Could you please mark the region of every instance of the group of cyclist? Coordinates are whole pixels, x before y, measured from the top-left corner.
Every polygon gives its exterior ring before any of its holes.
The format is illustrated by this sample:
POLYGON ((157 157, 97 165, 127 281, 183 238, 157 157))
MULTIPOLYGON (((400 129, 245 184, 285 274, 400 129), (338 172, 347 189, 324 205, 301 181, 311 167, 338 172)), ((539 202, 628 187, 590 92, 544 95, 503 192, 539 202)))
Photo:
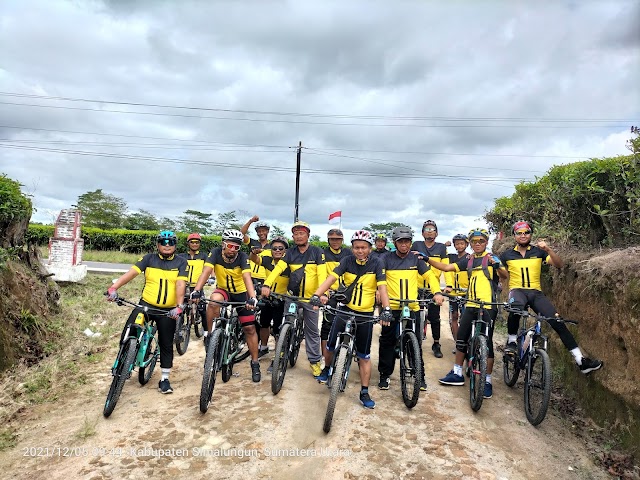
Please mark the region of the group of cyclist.
MULTIPOLYGON (((161 231, 157 238, 158 251, 144 256, 109 287, 107 300, 117 300, 117 290, 142 272, 146 277, 140 304, 155 308, 158 330, 162 376, 158 387, 161 393, 172 393, 169 377, 172 365, 175 322, 185 308, 185 300, 199 302, 203 295, 203 287, 213 275, 217 284, 206 307, 205 348, 215 319, 220 313, 220 301, 244 302, 237 312, 251 358, 252 381, 262 380, 258 358, 268 353, 269 335, 277 337, 286 304, 281 302, 268 302, 261 307, 259 324, 255 323, 256 293, 267 299, 272 292, 300 297, 304 320, 305 347, 313 376, 321 383, 327 383, 336 340, 349 314, 358 314, 355 344, 361 380, 360 401, 365 408, 376 407, 369 391, 371 372, 370 356, 374 310, 379 307, 378 318, 382 326, 378 354, 379 389, 389 389, 396 358, 396 341, 402 328, 399 323, 402 308, 398 299, 409 300, 410 316, 416 320, 421 307, 417 300, 429 301, 426 315, 433 336, 432 353, 437 358, 443 358, 440 342, 440 310, 445 294, 450 295, 451 328, 456 344, 453 369, 438 381, 445 385, 465 385, 462 370, 472 323, 481 309, 490 326, 487 374, 484 398, 492 397, 491 374, 494 354, 492 336, 497 307, 473 302, 495 302, 500 282, 508 281, 510 306, 521 309, 529 308, 551 318, 557 312, 541 290, 540 277, 543 262, 561 268, 562 260, 544 241, 531 245, 532 226, 522 220, 513 225, 515 245, 498 257, 487 251, 489 233, 483 228, 472 229, 468 235, 459 234, 452 237, 456 253, 447 254, 446 245, 435 241, 439 231, 436 222, 427 219, 422 226, 423 240, 414 241, 411 228, 399 225, 390 233, 394 249, 388 250, 386 235, 360 230, 351 235, 350 247, 344 245, 343 231, 333 228, 327 234, 328 247, 322 249, 309 243, 311 230, 307 223, 298 220, 291 228, 293 245, 285 237, 276 236, 268 240, 270 226, 254 215, 239 229, 226 229, 222 235, 222 244, 207 254, 200 250, 201 238, 197 232, 187 236, 188 253, 176 254, 177 236, 171 231, 161 231), (259 240, 251 239, 247 233, 253 223, 259 240), (440 279, 444 271, 445 288, 441 290, 440 279), (250 247, 250 255, 240 250, 243 245, 250 247), (455 296, 467 298, 464 303, 455 301, 455 296), (322 308, 326 305, 339 306, 338 310, 322 308), (188 285, 191 293, 184 296, 188 285)), ((602 368, 602 362, 586 358, 564 323, 550 321, 552 325, 584 374, 602 368)), ((519 317, 510 313, 506 351, 514 350, 519 317)), ((417 338, 424 339, 427 326, 415 321, 417 338)), ((427 390, 422 354, 423 376, 420 380, 420 390, 427 390)), ((138 311, 134 310, 126 322, 135 321, 138 311)))

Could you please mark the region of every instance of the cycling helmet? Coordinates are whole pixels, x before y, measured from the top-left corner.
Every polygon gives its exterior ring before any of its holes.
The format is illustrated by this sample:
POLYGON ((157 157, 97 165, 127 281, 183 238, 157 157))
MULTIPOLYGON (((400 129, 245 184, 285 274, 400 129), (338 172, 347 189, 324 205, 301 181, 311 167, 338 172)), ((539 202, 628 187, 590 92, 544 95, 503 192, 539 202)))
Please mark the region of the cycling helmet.
POLYGON ((201 241, 201 235, 198 233, 194 233, 196 232, 189 234, 187 238, 187 241, 193 240, 197 240, 201 241))
POLYGON ((328 231, 327 236, 328 237, 330 237, 332 235, 336 236, 333 238, 341 237, 339 238, 343 238, 344 237, 343 232, 339 229, 332 229, 328 231))
POLYGON ((515 234, 516 231, 521 230, 527 229, 531 231, 533 234, 533 228, 529 222, 522 220, 515 222, 512 227, 512 234, 515 234))
POLYGON ((307 230, 307 233, 310 233, 310 228, 308 223, 301 221, 296 221, 292 226, 291 230, 292 232, 297 228, 303 228, 307 230))
POLYGON ((264 222, 257 222, 254 227, 256 231, 256 233, 259 228, 265 228, 270 231, 270 227, 268 223, 264 222))
POLYGON ((467 236, 463 234, 457 234, 453 236, 453 242, 455 242, 457 240, 462 240, 466 242, 467 243, 469 243, 469 240, 467 236))
POLYGON ((374 240, 372 235, 369 231, 363 230, 358 230, 352 235, 351 240, 352 244, 354 240, 362 240, 367 242, 371 245, 375 244, 374 243, 374 240))
POLYGON ((172 231, 168 230, 164 230, 159 233, 157 237, 157 242, 159 243, 166 240, 172 240, 177 243, 177 238, 176 234, 172 231))
POLYGON ((438 231, 438 228, 436 222, 432 220, 426 220, 423 224, 422 228, 424 231, 424 229, 427 225, 431 225, 436 229, 434 230, 438 231))
POLYGON ((385 243, 387 242, 387 238, 385 234, 383 233, 379 233, 375 235, 375 240, 381 240, 385 241, 385 243))
POLYGON ((242 244, 244 239, 244 235, 241 231, 233 229, 228 229, 223 232, 222 236, 222 240, 228 242, 232 242, 238 244, 242 244))
POLYGON ((278 242, 284 244, 286 250, 289 246, 288 239, 282 236, 276 236, 274 237, 273 237, 270 243, 270 244, 272 247, 274 242, 278 242))
POLYGON ((409 227, 404 226, 400 226, 394 228, 391 236, 394 243, 398 240, 402 239, 406 239, 413 240, 413 233, 409 227))
POLYGON ((468 235, 468 239, 470 240, 475 237, 482 237, 486 239, 487 241, 489 238, 489 233, 486 229, 482 228, 474 228, 469 231, 468 235))

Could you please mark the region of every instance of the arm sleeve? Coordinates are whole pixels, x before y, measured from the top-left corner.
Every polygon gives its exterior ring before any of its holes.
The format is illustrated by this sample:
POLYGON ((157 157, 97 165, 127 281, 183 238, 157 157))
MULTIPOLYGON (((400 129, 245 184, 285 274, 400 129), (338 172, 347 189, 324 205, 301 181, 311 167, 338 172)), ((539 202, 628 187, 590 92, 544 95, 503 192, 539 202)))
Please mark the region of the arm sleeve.
POLYGON ((278 262, 273 268, 273 269, 267 277, 264 282, 264 286, 271 287, 275 281, 282 273, 287 268, 288 264, 285 259, 286 255, 285 252, 285 257, 278 261, 278 262))

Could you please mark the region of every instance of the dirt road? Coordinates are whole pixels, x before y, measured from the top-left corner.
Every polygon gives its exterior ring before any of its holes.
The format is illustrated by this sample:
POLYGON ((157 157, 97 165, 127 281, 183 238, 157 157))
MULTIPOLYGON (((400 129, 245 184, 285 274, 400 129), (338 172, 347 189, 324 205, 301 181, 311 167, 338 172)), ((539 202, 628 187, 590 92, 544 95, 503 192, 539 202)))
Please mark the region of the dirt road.
MULTIPOLYGON (((437 382, 453 365, 451 336, 443 338, 444 359, 435 359, 430 352, 431 336, 424 343, 428 388, 412 411, 403 405, 396 371, 389 391, 377 390, 377 336, 380 326, 375 326, 371 396, 377 401, 375 410, 364 410, 358 401, 359 377, 357 367, 352 369, 347 391, 338 399, 332 431, 327 435, 321 430, 329 391, 312 378, 304 350, 296 366, 288 371, 282 391, 274 397, 266 371, 271 356, 261 358, 263 381, 257 385, 251 382, 248 360, 235 367, 237 374, 225 385, 218 376, 212 407, 203 415, 198 408, 204 348, 194 336, 185 356, 176 358, 171 380, 175 393, 164 396, 158 393, 159 368, 148 385, 140 388, 136 374, 128 381, 116 409, 109 419, 102 418, 103 405, 110 381, 110 364, 116 352, 115 347, 102 364, 94 365, 86 385, 52 405, 42 405, 24 413, 18 446, 0 455, 1 478, 32 480, 185 478, 194 479, 342 479, 349 478, 468 479, 601 479, 612 478, 595 465, 582 442, 571 431, 571 426, 549 412, 546 419, 537 429, 528 424, 522 406, 522 385, 510 390, 502 381, 501 362, 497 360, 493 398, 485 400, 480 412, 472 413, 468 401, 468 388, 440 386, 437 382), (95 434, 82 439, 84 433, 94 428, 95 434)), ((449 330, 443 319, 443 334, 449 330)))

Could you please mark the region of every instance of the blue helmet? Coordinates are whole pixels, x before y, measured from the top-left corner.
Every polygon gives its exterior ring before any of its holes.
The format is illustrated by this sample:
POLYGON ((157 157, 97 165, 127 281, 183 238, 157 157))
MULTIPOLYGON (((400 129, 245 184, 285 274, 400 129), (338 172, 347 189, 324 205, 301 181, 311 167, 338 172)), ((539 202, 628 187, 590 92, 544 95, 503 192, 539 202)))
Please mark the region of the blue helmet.
POLYGON ((168 230, 164 230, 159 233, 157 237, 157 242, 159 243, 166 240, 177 242, 177 238, 176 234, 172 231, 168 230))

